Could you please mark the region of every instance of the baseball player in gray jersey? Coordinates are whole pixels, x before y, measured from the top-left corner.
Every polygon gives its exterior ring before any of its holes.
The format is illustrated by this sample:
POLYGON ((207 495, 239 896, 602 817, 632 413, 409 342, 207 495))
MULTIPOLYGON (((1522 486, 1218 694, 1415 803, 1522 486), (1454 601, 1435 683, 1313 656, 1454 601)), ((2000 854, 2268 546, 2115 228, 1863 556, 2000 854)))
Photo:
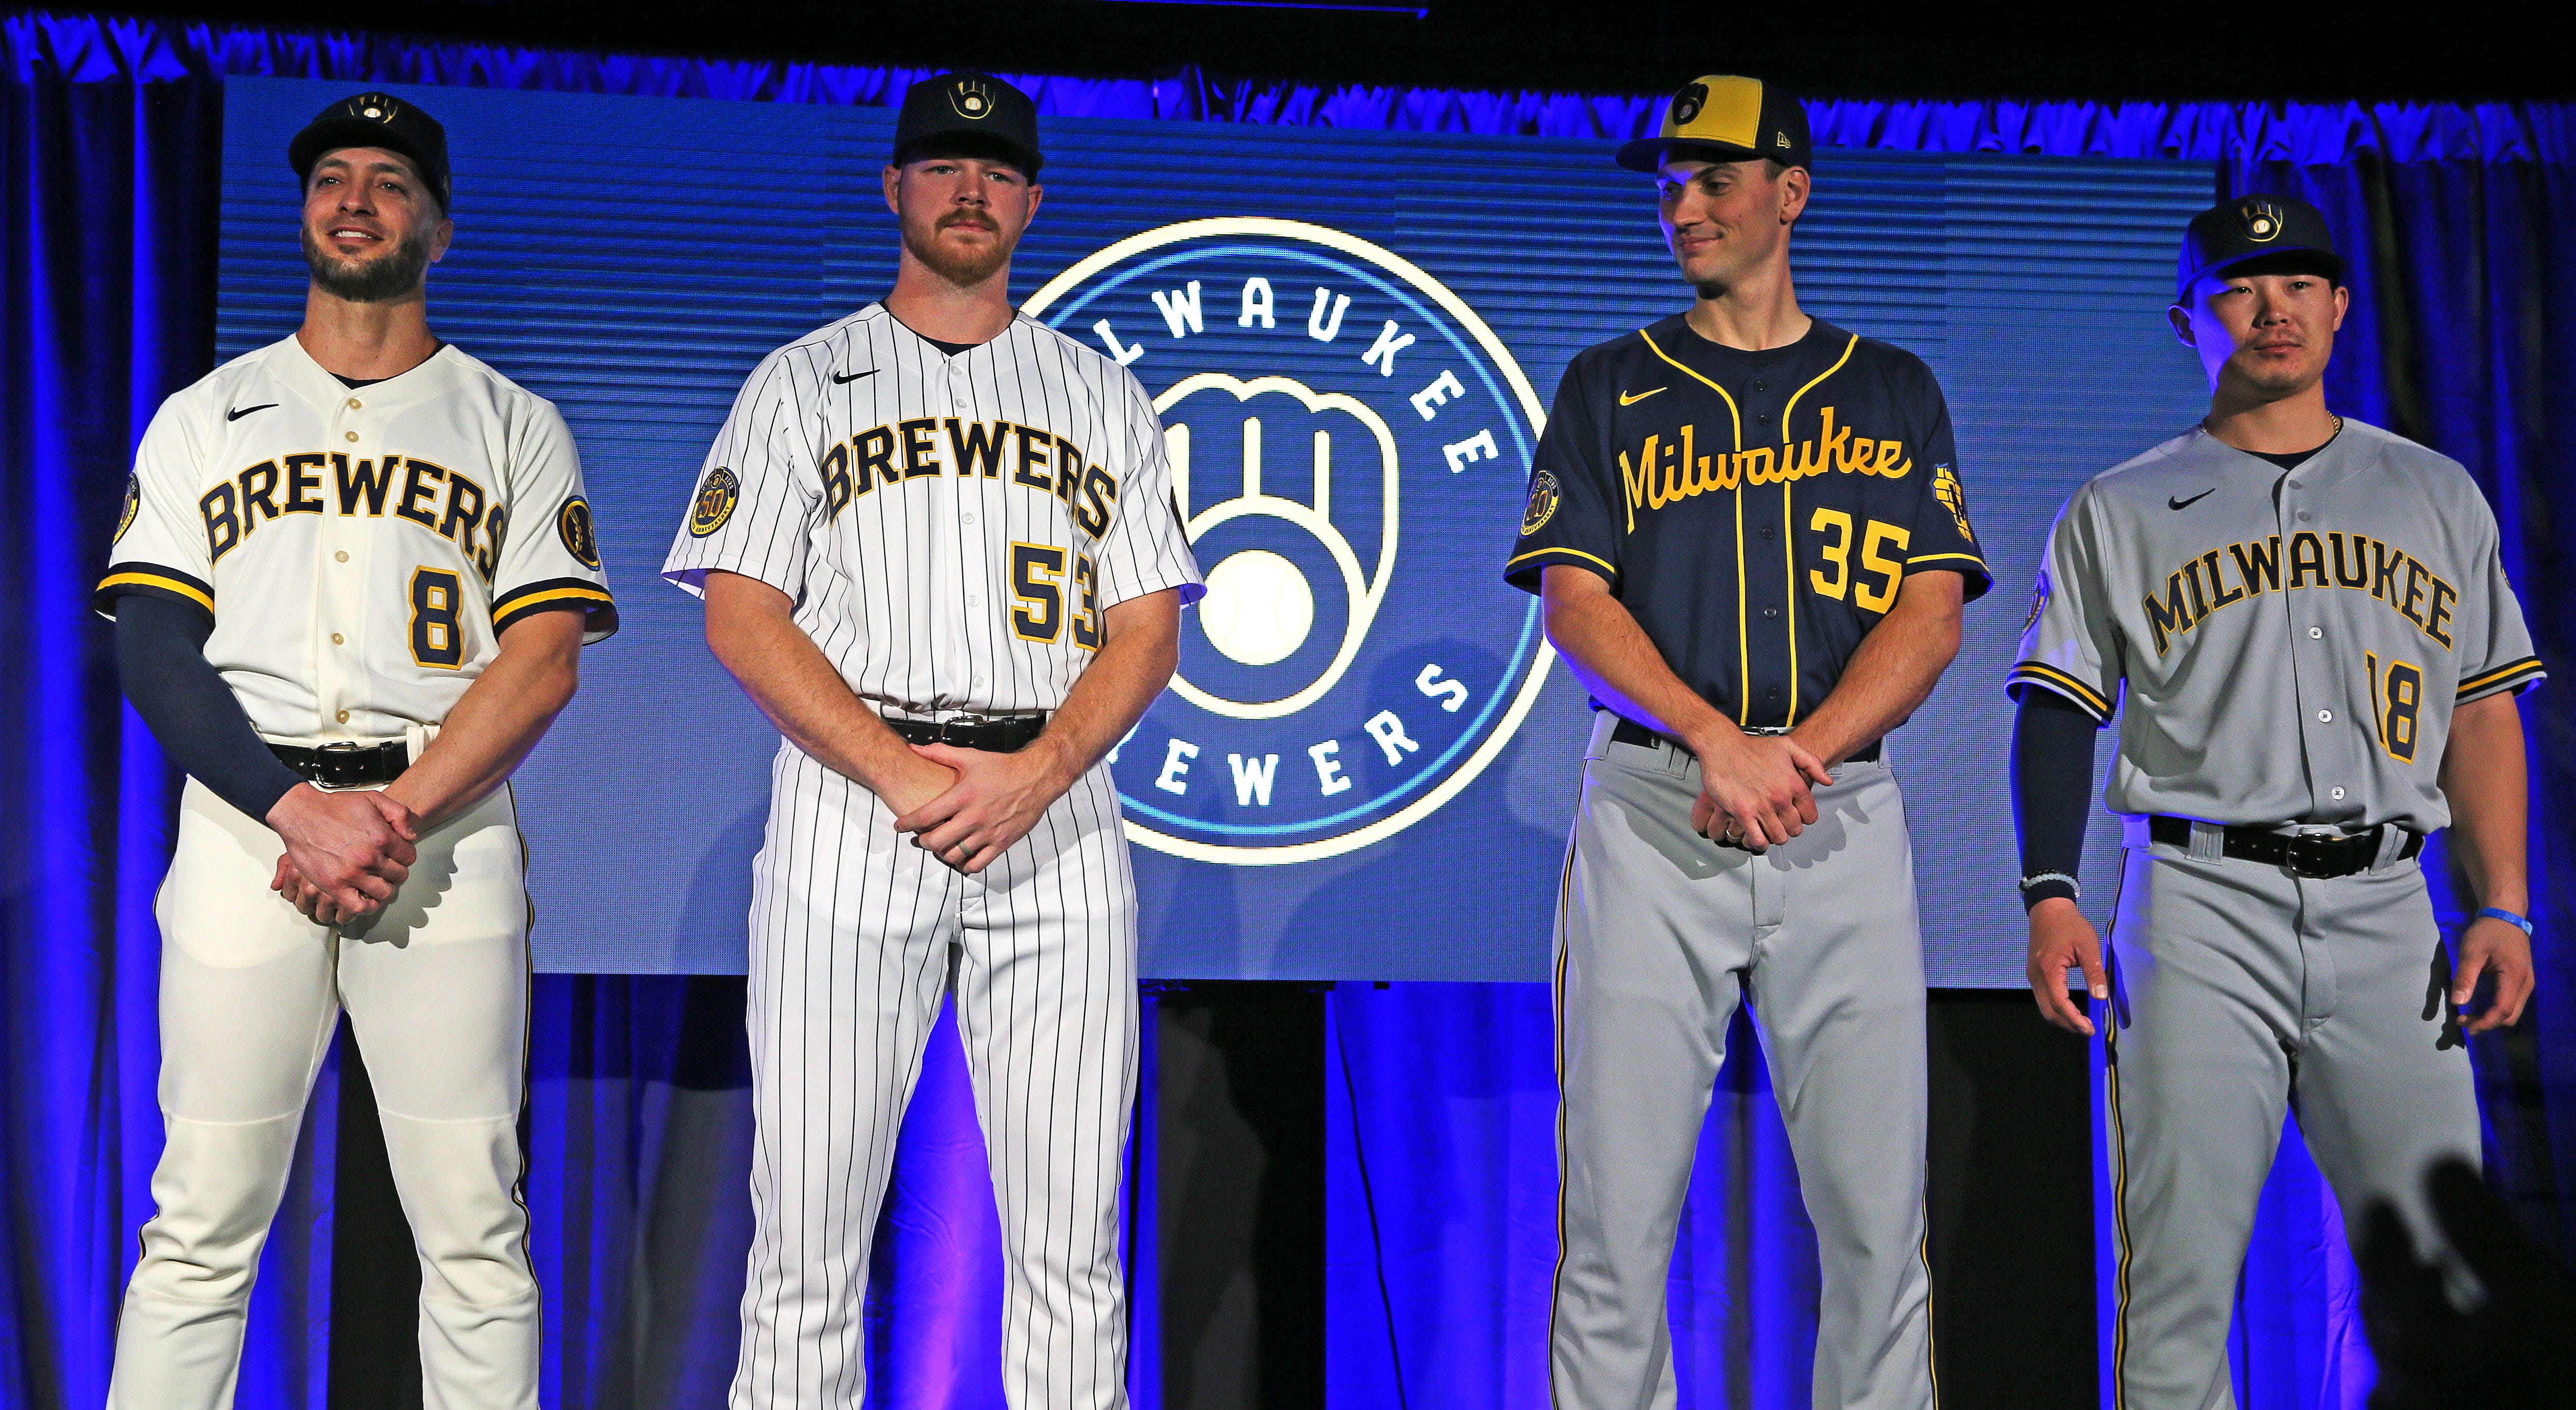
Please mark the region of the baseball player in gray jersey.
POLYGON ((750 1018, 757 1128, 753 1183, 756 1222, 733 1407, 856 1406, 864 1393, 863 1300, 870 1248, 901 1122, 943 994, 953 992, 995 1183, 1007 1268, 1002 1380, 1010 1404, 1030 1410, 1093 1410, 1125 1404, 1125 1321, 1115 1214, 1138 1053, 1134 893, 1116 791, 1102 759, 1167 683, 1177 661, 1178 609, 1200 591, 1149 397, 1118 364, 1013 312, 1008 257, 1041 201, 1034 104, 998 78, 955 72, 913 86, 901 111, 883 191, 902 228, 901 268, 888 298, 776 351, 752 372, 714 446, 664 574, 705 597, 710 645, 783 734, 751 912, 750 1018))
POLYGON ((2185 240, 2171 323, 2208 370, 2212 408, 2201 426, 2087 482, 2054 524, 2010 689, 2021 701, 2013 773, 2030 920, 2029 978, 2043 1015, 2073 1032, 2095 1031, 2065 985, 2075 966, 2104 1014, 2118 1268, 2114 1384, 2123 1410, 2206 1410, 2234 1405, 2225 1351, 2236 1280, 2285 1113, 2291 1111, 2356 1234, 2374 1203, 2393 1203, 2420 1244, 2440 1237, 2422 1204, 2423 1172, 2440 1156, 2477 1160, 2481 1136, 2461 1018, 2484 983, 2493 991, 2466 1033, 2516 1022, 2533 986, 2525 880, 2526 772, 2516 695, 2543 677, 2502 564, 2494 516, 2461 466, 2419 445, 2328 412, 2322 380, 2348 298, 2322 216, 2292 198, 2247 196, 2196 216, 2185 240), (2120 747, 2105 801, 2121 817, 2125 850, 2108 954, 2075 904, 2094 732, 2118 711, 2120 747), (2416 859, 2426 835, 2447 825, 2479 910, 2446 954, 2416 859))

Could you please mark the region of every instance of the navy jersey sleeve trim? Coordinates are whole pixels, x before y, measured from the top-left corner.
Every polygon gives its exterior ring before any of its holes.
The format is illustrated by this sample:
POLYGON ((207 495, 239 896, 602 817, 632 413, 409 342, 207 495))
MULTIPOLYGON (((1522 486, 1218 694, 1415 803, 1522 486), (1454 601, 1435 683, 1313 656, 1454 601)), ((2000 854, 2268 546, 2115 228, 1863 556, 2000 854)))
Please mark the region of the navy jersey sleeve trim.
POLYGON ((1605 560, 1581 550, 1563 547, 1550 547, 1530 551, 1516 556, 1506 563, 1505 580, 1511 585, 1534 594, 1541 589, 1544 568, 1552 562, 1566 563, 1599 571, 1615 584, 1620 576, 1618 568, 1605 560))
POLYGON ((2516 694, 2529 690, 2547 677, 2540 659, 2535 656, 2521 659, 2460 682, 2456 698, 2458 703, 2464 703, 2509 690, 2516 694))
POLYGON ((2024 687, 2037 686, 2064 697, 2080 707, 2100 725, 2108 725, 2114 712, 2111 703, 2090 687, 2073 676, 2041 662, 2026 660, 2015 665, 2007 677, 2006 693, 2017 701, 2024 699, 2024 687))
POLYGON ((210 622, 215 611, 212 585, 189 574, 147 562, 119 562, 111 565, 95 590, 92 599, 93 610, 112 621, 116 616, 116 598, 126 595, 149 596, 191 605, 202 611, 210 622))

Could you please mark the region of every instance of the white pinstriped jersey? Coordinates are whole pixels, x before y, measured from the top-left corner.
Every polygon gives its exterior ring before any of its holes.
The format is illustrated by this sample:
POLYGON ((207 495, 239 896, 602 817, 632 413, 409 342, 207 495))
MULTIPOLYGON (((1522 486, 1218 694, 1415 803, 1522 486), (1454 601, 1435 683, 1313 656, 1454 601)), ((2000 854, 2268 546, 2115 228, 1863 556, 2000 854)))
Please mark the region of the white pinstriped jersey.
POLYGON ((1144 388, 1119 364, 1023 316, 992 340, 949 357, 874 304, 771 353, 750 374, 711 450, 663 574, 695 593, 710 569, 760 578, 797 600, 795 619, 861 698, 900 712, 1023 712, 1055 710, 1101 641, 1106 610, 1120 602, 1177 586, 1192 601, 1204 590, 1173 500, 1161 425, 1144 388))
POLYGON ((450 345, 401 375, 352 389, 318 364, 294 336, 242 356, 166 400, 142 438, 108 570, 93 600, 111 618, 120 596, 137 593, 193 603, 215 619, 205 651, 262 735, 285 740, 386 738, 441 721, 498 652, 499 632, 529 613, 576 605, 586 613, 584 641, 604 640, 616 627, 572 437, 554 406, 450 345))
POLYGON ((2106 725, 2124 696, 2119 751, 2105 801, 2119 815, 2170 813, 2228 825, 2306 822, 2437 830, 2450 822, 2438 779, 2454 705, 2535 685, 2544 675, 2502 563, 2496 520, 2478 488, 2458 462, 2393 434, 2347 418, 2335 439, 2291 471, 2195 430, 2092 479, 2068 500, 2052 531, 2008 691, 2038 687, 2063 696, 2106 725))

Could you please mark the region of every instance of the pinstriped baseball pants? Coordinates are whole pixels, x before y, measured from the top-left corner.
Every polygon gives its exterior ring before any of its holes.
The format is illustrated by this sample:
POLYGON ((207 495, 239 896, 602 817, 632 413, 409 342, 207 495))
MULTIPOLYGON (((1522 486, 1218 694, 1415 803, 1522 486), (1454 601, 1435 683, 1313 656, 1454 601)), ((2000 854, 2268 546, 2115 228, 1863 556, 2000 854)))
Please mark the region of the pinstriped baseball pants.
POLYGON ((1820 817, 1797 838, 1760 856, 1718 847, 1688 829, 1700 768, 1683 750, 1610 743, 1612 715, 1595 722, 1556 936, 1561 1252, 1549 1331, 1553 1401, 1558 1410, 1668 1410, 1677 1403, 1665 1286, 1698 1140, 1735 1006, 1750 998, 1817 1239, 1821 1276, 1812 1404, 1820 1410, 1931 1410, 1934 1400, 1924 1188, 1927 1130, 1926 1004, 1909 837, 1896 778, 1881 762, 1844 764, 1815 795, 1820 817))
POLYGON ((1002 1385, 1015 1410, 1112 1410, 1125 1404, 1126 1332, 1116 1213, 1138 1058, 1135 895, 1114 787, 1106 768, 1096 768, 1053 805, 1029 834, 977 877, 963 877, 916 848, 873 794, 784 743, 773 767, 772 808, 754 876, 748 1013, 757 1129, 751 1178, 756 1226, 745 1291, 741 1354, 729 1401, 734 1410, 817 1410, 861 1405, 865 1384, 864 1300, 871 1247, 902 1121, 952 969, 959 1028, 988 1150, 1006 1263, 1002 1385))

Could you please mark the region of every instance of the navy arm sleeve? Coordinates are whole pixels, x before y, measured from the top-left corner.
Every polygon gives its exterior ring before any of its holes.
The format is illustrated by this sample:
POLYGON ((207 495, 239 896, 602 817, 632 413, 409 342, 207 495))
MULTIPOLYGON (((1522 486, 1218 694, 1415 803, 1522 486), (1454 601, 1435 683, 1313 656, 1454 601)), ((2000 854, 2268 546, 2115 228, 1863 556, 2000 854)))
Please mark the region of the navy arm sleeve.
MULTIPOLYGON (((2090 812, 2098 728, 2093 717, 2070 700, 2049 690, 2023 691, 2016 720, 2011 761, 2011 792, 2020 845, 2021 874, 2024 879, 2045 875, 2068 878, 2077 876, 2090 812)), ((2050 896, 2076 897, 2075 883, 2055 878, 2022 887, 2025 910, 2050 896)))
POLYGON ((202 652, 214 626, 211 617, 193 604, 129 593, 118 600, 115 627, 117 659, 125 693, 166 754, 186 772, 247 816, 262 821, 283 795, 304 780, 270 751, 253 729, 237 698, 202 652))

